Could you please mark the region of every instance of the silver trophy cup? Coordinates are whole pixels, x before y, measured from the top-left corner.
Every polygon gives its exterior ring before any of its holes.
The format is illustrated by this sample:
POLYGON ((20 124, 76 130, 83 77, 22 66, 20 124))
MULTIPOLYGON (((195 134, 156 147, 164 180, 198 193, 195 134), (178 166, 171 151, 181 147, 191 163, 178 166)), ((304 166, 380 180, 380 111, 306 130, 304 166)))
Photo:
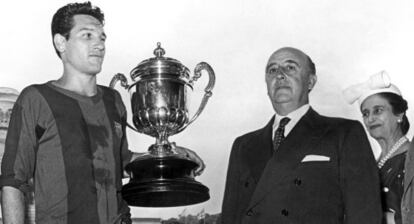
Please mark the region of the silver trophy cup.
POLYGON ((132 206, 153 207, 164 207, 188 205, 202 202, 209 199, 209 189, 194 179, 194 170, 198 167, 197 163, 182 155, 175 152, 175 143, 168 142, 168 137, 182 131, 200 115, 212 93, 215 81, 214 70, 205 62, 199 63, 194 70, 194 75, 190 78, 189 69, 173 58, 164 57, 165 52, 159 42, 154 52, 155 57, 142 61, 129 73, 133 82, 130 86, 125 76, 119 73, 114 76, 110 84, 111 89, 119 82, 130 94, 134 129, 131 125, 127 125, 138 132, 146 134, 156 138, 156 142, 148 148, 148 152, 140 156, 126 166, 126 170, 130 175, 130 182, 122 187, 122 194, 127 203, 132 206), (190 118, 188 108, 188 93, 192 91, 193 85, 201 76, 204 69, 209 75, 209 81, 205 89, 205 93, 197 112, 190 118))

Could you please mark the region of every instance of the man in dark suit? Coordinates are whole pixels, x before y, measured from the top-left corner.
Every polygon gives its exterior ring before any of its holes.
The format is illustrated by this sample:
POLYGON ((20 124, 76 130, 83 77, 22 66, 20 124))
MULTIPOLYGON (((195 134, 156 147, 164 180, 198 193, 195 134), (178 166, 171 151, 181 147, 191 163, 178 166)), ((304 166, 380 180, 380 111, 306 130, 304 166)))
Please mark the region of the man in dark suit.
POLYGON ((414 137, 411 142, 409 150, 408 150, 405 162, 405 170, 404 181, 403 185, 404 187, 401 205, 402 219, 402 223, 405 224, 410 224, 414 223, 414 137))
POLYGON ((363 128, 359 122, 340 118, 331 118, 320 115, 309 106, 308 96, 317 81, 315 66, 309 56, 296 48, 281 48, 270 56, 266 69, 266 82, 269 96, 276 114, 264 128, 249 133, 237 138, 234 142, 230 157, 222 210, 222 224, 252 223, 269 224, 303 223, 308 224, 377 224, 381 223, 381 209, 378 172, 373 154, 363 128))

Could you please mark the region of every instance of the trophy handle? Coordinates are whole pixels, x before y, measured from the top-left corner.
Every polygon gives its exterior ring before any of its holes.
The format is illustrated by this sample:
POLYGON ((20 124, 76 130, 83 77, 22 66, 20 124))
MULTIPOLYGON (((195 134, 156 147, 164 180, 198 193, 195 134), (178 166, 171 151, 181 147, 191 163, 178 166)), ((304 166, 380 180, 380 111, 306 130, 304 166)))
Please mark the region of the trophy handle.
POLYGON ((118 81, 122 82, 121 83, 121 86, 125 88, 126 89, 130 88, 129 87, 129 83, 128 85, 127 78, 121 73, 117 73, 117 75, 116 73, 110 82, 110 88, 114 89, 115 86, 118 81))
POLYGON ((202 100, 200 105, 197 111, 186 125, 179 129, 177 133, 181 131, 191 124, 194 120, 198 118, 198 117, 204 109, 209 99, 212 95, 212 91, 210 91, 214 88, 215 82, 215 74, 213 70, 210 65, 205 62, 201 62, 196 65, 196 66, 194 70, 194 74, 190 81, 189 82, 191 86, 200 78, 202 74, 201 71, 206 70, 209 76, 209 81, 207 85, 204 90, 205 93, 202 100))
MULTIPOLYGON (((113 89, 118 81, 120 81, 121 86, 128 90, 129 86, 126 76, 121 73, 116 73, 110 82, 109 87, 113 89)), ((127 122, 126 121, 126 125, 133 130, 137 132, 139 132, 139 131, 127 122)))

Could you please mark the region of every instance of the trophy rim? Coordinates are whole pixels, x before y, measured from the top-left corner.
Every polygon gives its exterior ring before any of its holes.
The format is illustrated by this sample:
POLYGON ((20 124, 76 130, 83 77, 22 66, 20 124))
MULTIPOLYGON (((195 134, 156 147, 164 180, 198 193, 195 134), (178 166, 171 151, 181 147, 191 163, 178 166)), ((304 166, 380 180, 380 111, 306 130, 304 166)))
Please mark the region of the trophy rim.
POLYGON ((129 85, 129 86, 127 89, 128 92, 130 92, 134 86, 138 85, 136 84, 152 81, 169 81, 179 83, 191 88, 191 92, 192 91, 194 90, 193 85, 188 81, 190 80, 185 78, 179 77, 177 79, 177 76, 166 73, 168 74, 156 74, 156 76, 153 75, 155 74, 148 74, 142 75, 139 77, 137 77, 133 84, 129 85))
POLYGON ((190 75, 190 71, 187 67, 176 60, 171 58, 161 58, 164 59, 169 59, 167 60, 160 60, 160 58, 152 58, 143 61, 139 64, 133 69, 132 69, 130 73, 131 79, 135 81, 138 77, 143 76, 157 74, 161 75, 162 74, 173 74, 177 77, 182 77, 185 79, 189 79, 190 75))

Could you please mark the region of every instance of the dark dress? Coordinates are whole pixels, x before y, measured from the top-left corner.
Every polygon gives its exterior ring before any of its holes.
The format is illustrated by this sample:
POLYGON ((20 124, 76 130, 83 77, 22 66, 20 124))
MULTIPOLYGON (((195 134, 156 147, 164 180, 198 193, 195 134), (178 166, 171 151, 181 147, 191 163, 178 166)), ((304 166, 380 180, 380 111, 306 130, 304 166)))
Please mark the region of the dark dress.
POLYGON ((404 171, 404 167, 406 155, 406 151, 393 157, 387 160, 383 167, 380 169, 381 185, 382 203, 384 212, 389 211, 395 212, 395 216, 394 216, 396 224, 402 224, 401 211, 401 200, 403 193, 404 171))

